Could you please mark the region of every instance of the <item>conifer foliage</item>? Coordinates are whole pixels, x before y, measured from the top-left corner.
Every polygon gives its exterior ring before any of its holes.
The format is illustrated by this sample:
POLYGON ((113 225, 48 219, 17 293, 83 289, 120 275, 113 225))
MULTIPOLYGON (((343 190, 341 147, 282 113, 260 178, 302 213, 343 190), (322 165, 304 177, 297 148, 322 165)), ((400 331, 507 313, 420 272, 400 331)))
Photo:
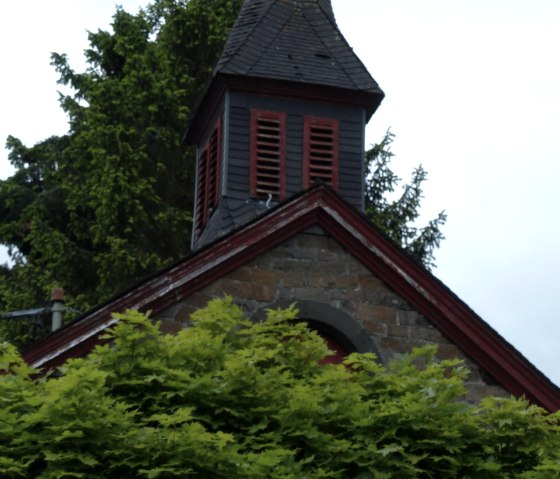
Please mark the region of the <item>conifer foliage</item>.
POLYGON ((413 171, 411 183, 402 186, 402 194, 393 200, 388 197, 397 189, 401 180, 391 169, 391 161, 394 155, 390 147, 395 135, 388 130, 383 139, 366 152, 365 171, 366 178, 365 187, 365 212, 367 217, 380 228, 394 241, 399 244, 418 262, 429 268, 435 266, 435 258, 434 253, 444 238, 442 230, 447 218, 444 211, 440 212, 437 217, 429 221, 426 226, 419 227, 417 223, 420 213, 423 196, 422 184, 427 180, 427 171, 420 165, 413 171))
MULTIPOLYGON (((53 54, 52 63, 60 75, 60 81, 71 93, 61 96, 59 103, 70 119, 68 135, 49 138, 30 148, 12 136, 6 141, 16 173, 0 183, 0 242, 11 249, 13 267, 0 269, 0 311, 27 309, 44 304, 54 287, 64 287, 69 305, 84 311, 189 252, 194 188, 194 154, 182 142, 189 114, 217 59, 242 2, 238 0, 156 0, 135 15, 118 8, 113 18, 112 30, 89 33, 89 49, 85 52, 88 68, 82 73, 74 71, 64 54, 53 54)), ((29 324, 3 323, 7 337, 21 345, 29 342, 29 324)))
MULTIPOLYGON (((0 243, 10 248, 13 266, 0 268, 0 312, 35 308, 45 304, 55 286, 65 288, 67 306, 84 311, 122 291, 148 275, 189 253, 194 193, 194 153, 181 142, 191 112, 212 71, 243 0, 156 0, 134 15, 118 7, 110 30, 89 33, 89 49, 85 52, 88 68, 83 72, 73 71, 65 54, 53 54, 52 61, 68 94, 61 95, 60 102, 69 119, 68 135, 48 138, 31 147, 12 137, 6 141, 15 170, 14 176, 0 182, 0 243)), ((426 265, 433 264, 433 252, 442 238, 439 228, 445 219, 441 216, 420 232, 410 225, 418 216, 424 172, 420 169, 400 201, 389 203, 385 198, 398 182, 388 167, 388 138, 368 152, 367 211, 370 218, 426 265)), ((0 323, 0 335, 21 346, 36 340, 27 321, 0 323)))
POLYGON ((477 406, 462 401, 467 370, 458 360, 435 362, 433 349, 418 350, 385 368, 370 354, 352 354, 343 365, 319 365, 319 360, 329 353, 324 341, 297 319, 296 310, 270 311, 264 322, 250 323, 230 298, 215 300, 192 316, 193 325, 176 335, 161 335, 156 324, 139 312, 127 312, 107 337, 111 343, 96 348, 87 358, 70 360, 58 373, 37 379, 11 346, 4 345, 0 357, 0 476, 4 478, 185 478, 356 478, 360 479, 489 478, 549 479, 560 477, 558 417, 514 399, 487 399, 477 406))

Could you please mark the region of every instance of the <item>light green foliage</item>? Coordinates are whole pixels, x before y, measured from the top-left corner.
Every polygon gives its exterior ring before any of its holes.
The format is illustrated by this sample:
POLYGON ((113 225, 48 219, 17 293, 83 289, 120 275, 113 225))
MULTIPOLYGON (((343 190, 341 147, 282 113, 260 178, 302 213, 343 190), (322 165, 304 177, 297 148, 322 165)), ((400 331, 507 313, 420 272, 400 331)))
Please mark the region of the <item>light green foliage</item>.
POLYGON ((193 325, 174 336, 160 334, 157 325, 138 312, 127 312, 109 335, 110 343, 95 349, 87 358, 68 361, 58 374, 36 380, 12 347, 3 346, 0 367, 7 372, 0 377, 0 476, 8 478, 132 477, 143 478, 376 478, 560 478, 558 417, 516 400, 489 399, 476 406, 461 401, 466 370, 459 361, 435 362, 433 349, 418 350, 387 367, 381 366, 372 354, 351 354, 345 366, 317 364, 329 352, 321 338, 296 321, 297 311, 269 311, 266 321, 250 323, 230 299, 216 300, 192 316, 193 325))

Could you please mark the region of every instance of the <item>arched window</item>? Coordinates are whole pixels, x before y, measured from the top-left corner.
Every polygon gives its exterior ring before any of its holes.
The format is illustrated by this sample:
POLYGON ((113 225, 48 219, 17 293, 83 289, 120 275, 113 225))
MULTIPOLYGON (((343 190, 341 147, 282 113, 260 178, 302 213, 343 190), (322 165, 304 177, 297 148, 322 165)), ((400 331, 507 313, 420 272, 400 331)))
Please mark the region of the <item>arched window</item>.
POLYGON ((325 323, 313 319, 301 318, 301 321, 305 321, 310 329, 317 332, 325 341, 328 347, 333 353, 320 361, 320 364, 341 364, 348 355, 353 352, 356 352, 356 348, 351 343, 340 331, 325 323))
POLYGON ((300 301, 286 300, 270 305, 258 311, 253 315, 253 319, 257 320, 266 318, 266 309, 286 308, 295 302, 299 312, 299 319, 307 323, 310 329, 315 331, 326 340, 329 347, 335 354, 322 359, 321 364, 336 363, 341 363, 347 355, 353 352, 363 353, 368 352, 375 353, 381 362, 385 362, 379 351, 374 339, 361 325, 356 319, 344 312, 330 305, 314 301, 304 300, 300 301))

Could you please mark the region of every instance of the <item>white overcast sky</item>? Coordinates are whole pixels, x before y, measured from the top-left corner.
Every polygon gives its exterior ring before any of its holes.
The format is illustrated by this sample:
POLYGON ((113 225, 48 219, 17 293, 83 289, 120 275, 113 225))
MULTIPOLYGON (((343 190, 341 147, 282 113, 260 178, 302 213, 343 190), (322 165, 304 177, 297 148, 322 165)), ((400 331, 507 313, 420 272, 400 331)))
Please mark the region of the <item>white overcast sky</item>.
MULTIPOLYGON (((335 14, 342 32, 387 95, 368 127, 368 143, 378 141, 389 126, 396 135, 394 167, 404 178, 420 163, 430 172, 425 191, 425 221, 445 208, 449 218, 444 230, 446 239, 437 254, 437 276, 549 377, 560 385, 560 247, 559 180, 560 172, 560 0, 333 0, 335 14)), ((51 135, 66 133, 66 117, 58 108, 56 74, 50 64, 50 52, 67 53, 76 69, 83 68, 82 52, 87 46, 87 32, 108 27, 115 8, 114 0, 31 0, 0 2, 0 58, 4 69, 0 81, 0 141, 12 134, 30 145, 51 135)), ((119 4, 132 13, 148 2, 144 0, 122 0, 119 4)), ((0 152, 0 179, 11 174, 6 151, 0 152)))

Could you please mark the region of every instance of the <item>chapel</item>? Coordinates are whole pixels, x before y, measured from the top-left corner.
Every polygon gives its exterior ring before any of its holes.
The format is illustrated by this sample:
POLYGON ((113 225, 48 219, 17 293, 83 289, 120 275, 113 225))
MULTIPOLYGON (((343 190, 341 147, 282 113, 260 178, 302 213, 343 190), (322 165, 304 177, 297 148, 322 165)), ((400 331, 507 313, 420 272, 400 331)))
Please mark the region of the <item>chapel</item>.
POLYGON ((151 310, 167 333, 188 327, 190 314, 213 298, 231 295, 255 321, 268 309, 297 304, 301 320, 324 336, 338 358, 352 351, 374 352, 383 363, 418 346, 436 344, 439 358, 462 358, 469 369, 468 400, 478 400, 486 396, 523 396, 553 412, 560 409, 560 390, 446 286, 369 221, 363 214, 365 128, 385 96, 338 28, 330 0, 245 0, 210 80, 187 127, 184 141, 196 147, 196 198, 191 255, 135 285, 51 334, 23 354, 32 367, 54 368, 68 358, 86 355, 99 341, 104 330, 117 323, 113 313, 128 309, 151 310))

